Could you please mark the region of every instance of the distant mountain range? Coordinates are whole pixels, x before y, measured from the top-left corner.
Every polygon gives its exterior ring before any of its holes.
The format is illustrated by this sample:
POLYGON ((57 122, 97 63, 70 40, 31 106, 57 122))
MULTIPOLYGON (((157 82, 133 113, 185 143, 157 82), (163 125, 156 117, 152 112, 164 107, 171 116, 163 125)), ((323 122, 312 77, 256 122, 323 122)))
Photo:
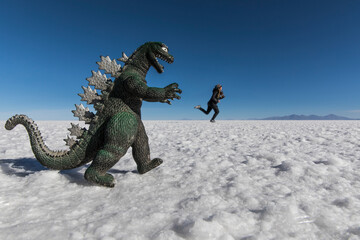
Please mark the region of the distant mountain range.
POLYGON ((358 119, 354 119, 341 116, 333 115, 335 114, 330 114, 325 116, 309 115, 300 115, 292 114, 292 115, 277 117, 270 117, 262 119, 263 120, 360 120, 358 119))

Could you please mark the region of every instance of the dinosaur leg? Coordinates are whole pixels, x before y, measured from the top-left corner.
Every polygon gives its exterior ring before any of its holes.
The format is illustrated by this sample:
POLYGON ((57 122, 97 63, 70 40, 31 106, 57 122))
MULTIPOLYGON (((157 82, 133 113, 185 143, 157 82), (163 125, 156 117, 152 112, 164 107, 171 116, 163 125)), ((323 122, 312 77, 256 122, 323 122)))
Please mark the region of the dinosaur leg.
POLYGON ((132 144, 135 138, 138 123, 134 115, 124 112, 116 115, 111 118, 108 122, 105 129, 104 144, 103 148, 99 151, 90 166, 85 173, 85 179, 91 182, 108 187, 114 187, 114 177, 110 174, 106 172, 117 163, 122 156, 126 154, 127 150, 132 144))
POLYGON ((132 151, 133 157, 137 165, 138 173, 143 174, 158 166, 163 162, 161 158, 156 158, 152 160, 150 160, 150 153, 148 141, 148 137, 146 134, 144 126, 142 122, 140 120, 138 130, 136 138, 133 144, 132 145, 132 151))

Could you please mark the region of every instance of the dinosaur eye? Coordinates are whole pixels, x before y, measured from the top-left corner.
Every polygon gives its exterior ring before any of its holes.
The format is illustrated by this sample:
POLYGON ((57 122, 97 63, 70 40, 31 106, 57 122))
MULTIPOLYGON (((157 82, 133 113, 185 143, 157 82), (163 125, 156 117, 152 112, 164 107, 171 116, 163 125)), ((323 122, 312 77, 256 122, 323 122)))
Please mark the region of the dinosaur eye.
POLYGON ((168 49, 166 47, 162 47, 162 50, 166 52, 168 52, 168 49))

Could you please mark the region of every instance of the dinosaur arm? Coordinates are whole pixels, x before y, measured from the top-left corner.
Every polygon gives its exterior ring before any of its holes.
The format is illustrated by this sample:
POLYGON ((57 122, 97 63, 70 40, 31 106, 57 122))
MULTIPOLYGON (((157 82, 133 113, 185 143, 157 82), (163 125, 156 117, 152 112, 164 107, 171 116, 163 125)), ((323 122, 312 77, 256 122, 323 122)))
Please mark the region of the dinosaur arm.
POLYGON ((157 99, 145 98, 142 100, 149 102, 158 102, 161 101, 157 99))
POLYGON ((171 105, 171 104, 170 100, 166 99, 165 100, 161 100, 147 99, 143 99, 144 101, 151 102, 157 102, 166 103, 170 105, 171 105))
POLYGON ((144 82, 137 78, 133 76, 127 78, 124 85, 127 90, 128 91, 140 98, 142 98, 147 101, 149 100, 152 101, 158 101, 162 100, 166 98, 166 92, 164 88, 148 87, 145 82, 144 82))
POLYGON ((178 84, 176 83, 169 84, 169 85, 163 88, 152 87, 148 87, 145 82, 142 81, 133 76, 126 78, 125 84, 125 88, 134 95, 146 101, 151 102, 162 102, 169 103, 168 99, 180 99, 180 96, 175 93, 181 93, 182 91, 178 88, 178 84))

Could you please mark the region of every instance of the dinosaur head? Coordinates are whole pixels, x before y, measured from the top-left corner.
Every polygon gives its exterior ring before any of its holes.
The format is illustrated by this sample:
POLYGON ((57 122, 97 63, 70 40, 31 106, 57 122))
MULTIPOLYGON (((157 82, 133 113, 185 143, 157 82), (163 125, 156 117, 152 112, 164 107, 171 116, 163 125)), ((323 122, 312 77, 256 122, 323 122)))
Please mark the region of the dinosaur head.
POLYGON ((168 48, 164 43, 158 42, 148 42, 143 45, 145 48, 146 53, 146 57, 150 64, 152 66, 156 69, 158 73, 162 73, 164 68, 159 62, 157 58, 158 58, 171 64, 174 60, 174 57, 168 53, 168 48))

